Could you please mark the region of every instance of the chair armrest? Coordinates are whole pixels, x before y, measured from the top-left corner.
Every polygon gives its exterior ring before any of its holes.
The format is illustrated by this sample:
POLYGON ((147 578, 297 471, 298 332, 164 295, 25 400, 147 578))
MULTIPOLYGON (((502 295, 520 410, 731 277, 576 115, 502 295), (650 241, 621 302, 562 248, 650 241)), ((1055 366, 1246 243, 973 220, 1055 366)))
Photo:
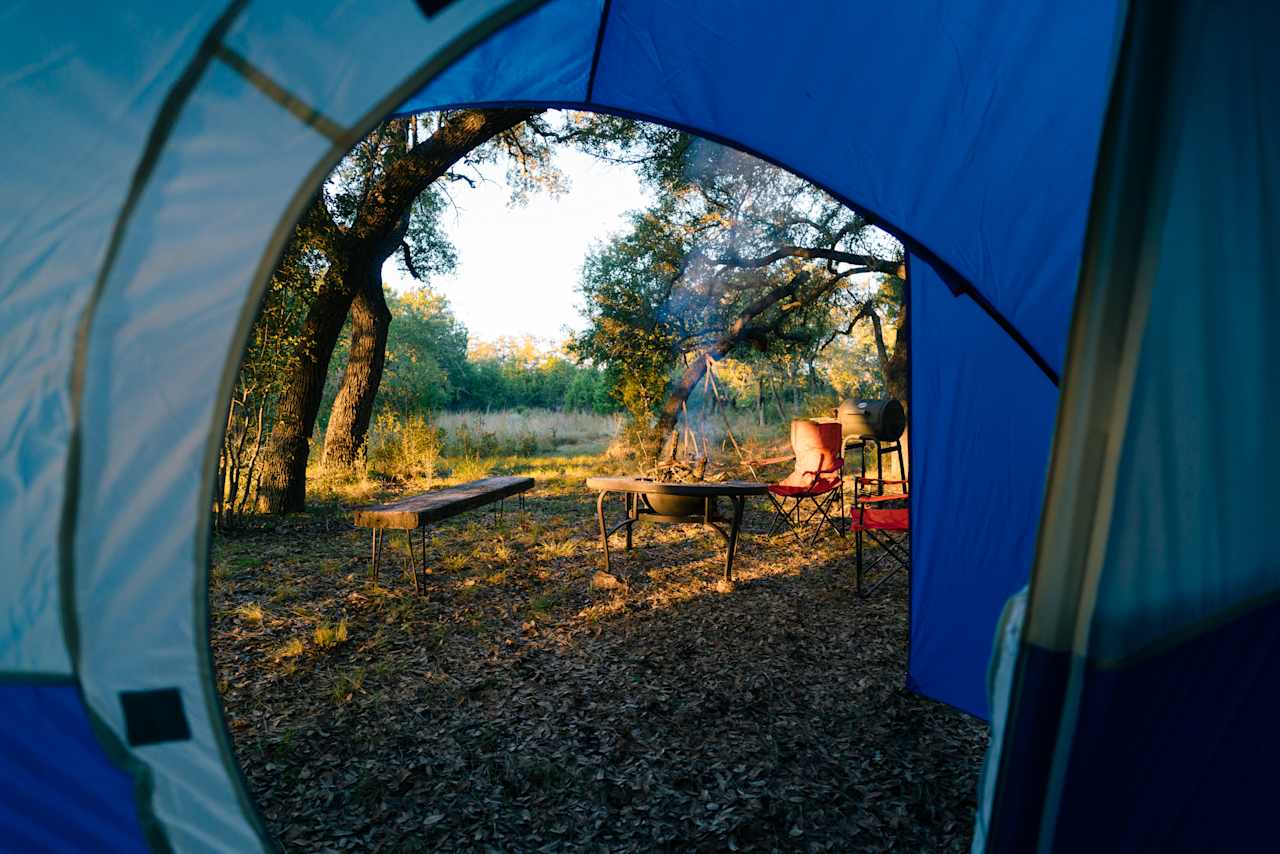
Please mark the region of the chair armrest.
POLYGON ((868 504, 881 503, 891 501, 908 501, 910 496, 906 494, 887 494, 883 495, 870 495, 864 496, 860 495, 855 497, 855 504, 868 504))
POLYGON ((836 458, 833 462, 833 466, 828 468, 820 468, 816 470, 809 470, 800 473, 804 475, 811 475, 817 478, 825 474, 834 474, 842 471, 844 463, 843 458, 836 458))
POLYGON ((777 464, 790 461, 795 459, 794 455, 783 456, 761 459, 746 460, 745 462, 752 465, 761 466, 777 464))

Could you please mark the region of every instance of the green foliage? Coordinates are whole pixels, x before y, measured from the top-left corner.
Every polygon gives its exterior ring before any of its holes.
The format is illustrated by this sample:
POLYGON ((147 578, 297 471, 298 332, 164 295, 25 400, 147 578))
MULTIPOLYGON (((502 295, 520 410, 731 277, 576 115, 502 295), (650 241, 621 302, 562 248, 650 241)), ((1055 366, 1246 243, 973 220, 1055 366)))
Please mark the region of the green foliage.
POLYGON ((584 263, 580 291, 587 307, 590 324, 586 332, 572 342, 572 350, 579 358, 606 366, 614 397, 636 421, 645 421, 660 401, 680 343, 679 319, 670 312, 673 285, 682 270, 688 247, 680 232, 672 227, 666 209, 633 215, 632 230, 593 252, 584 263))
POLYGON ((576 356, 607 368, 612 394, 638 423, 644 424, 665 398, 672 378, 712 347, 769 375, 781 372, 792 386, 799 380, 810 386, 822 376, 816 366, 824 348, 874 306, 881 318, 895 320, 901 298, 898 280, 867 274, 868 268, 901 258, 901 246, 857 214, 798 177, 742 153, 676 131, 616 119, 594 124, 579 145, 602 156, 631 156, 658 198, 647 210, 633 214, 629 228, 592 252, 584 264, 580 286, 589 326, 572 345, 576 356))
POLYGON ((371 426, 367 448, 367 462, 370 470, 385 476, 403 479, 422 477, 428 480, 434 477, 444 442, 443 432, 422 414, 412 414, 402 418, 390 411, 384 411, 377 416, 371 426))
POLYGON ((576 364, 562 352, 547 352, 533 338, 505 338, 493 343, 479 343, 471 348, 464 385, 451 406, 456 409, 490 410, 561 409, 606 413, 617 409, 608 398, 609 383, 603 370, 590 364, 576 364))
POLYGON ((379 406, 402 416, 447 408, 456 403, 466 382, 468 337, 466 328, 456 319, 444 297, 424 287, 398 297, 390 295, 388 302, 393 318, 389 333, 383 379, 379 391, 379 406))

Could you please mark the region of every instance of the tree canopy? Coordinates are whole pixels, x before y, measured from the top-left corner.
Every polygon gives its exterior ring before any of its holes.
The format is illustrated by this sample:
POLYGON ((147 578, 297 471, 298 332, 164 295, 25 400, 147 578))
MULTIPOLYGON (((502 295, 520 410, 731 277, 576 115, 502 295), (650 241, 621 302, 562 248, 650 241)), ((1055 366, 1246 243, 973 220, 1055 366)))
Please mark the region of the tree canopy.
POLYGON ((607 366, 616 381, 615 396, 638 421, 656 416, 659 434, 671 428, 684 401, 705 370, 706 361, 733 356, 751 361, 800 363, 812 374, 815 360, 838 336, 852 334, 858 321, 868 319, 876 339, 882 376, 890 367, 881 321, 901 321, 901 246, 844 205, 797 177, 749 155, 672 130, 649 125, 628 134, 619 129, 611 143, 599 132, 590 141, 607 156, 635 163, 656 194, 655 204, 631 217, 630 228, 595 249, 584 263, 580 288, 589 327, 572 344, 577 355, 607 366))

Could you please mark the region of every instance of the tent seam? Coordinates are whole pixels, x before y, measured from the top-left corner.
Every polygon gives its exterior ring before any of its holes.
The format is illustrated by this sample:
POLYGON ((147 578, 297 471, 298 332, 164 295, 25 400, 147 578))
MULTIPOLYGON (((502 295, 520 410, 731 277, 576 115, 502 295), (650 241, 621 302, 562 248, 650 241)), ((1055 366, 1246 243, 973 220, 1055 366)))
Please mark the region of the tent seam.
POLYGON ((218 46, 215 52, 218 59, 263 94, 305 124, 336 144, 346 137, 348 131, 301 98, 295 95, 231 47, 223 43, 218 46))
POLYGON ((586 103, 593 103, 594 87, 610 12, 612 0, 604 0, 601 11, 593 52, 585 95, 586 103))

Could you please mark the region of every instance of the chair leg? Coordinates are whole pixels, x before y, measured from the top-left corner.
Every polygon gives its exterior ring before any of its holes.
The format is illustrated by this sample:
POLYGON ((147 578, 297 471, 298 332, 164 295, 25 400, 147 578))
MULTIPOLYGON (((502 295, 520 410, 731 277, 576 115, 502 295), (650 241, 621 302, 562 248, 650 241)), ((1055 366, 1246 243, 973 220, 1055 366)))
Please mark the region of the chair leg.
POLYGON ((863 585, 863 532, 861 528, 856 531, 855 542, 856 595, 861 598, 865 598, 866 594, 863 585))
POLYGON ((771 493, 767 493, 777 510, 769 532, 769 537, 774 534, 780 523, 785 525, 797 539, 798 544, 803 547, 805 543, 798 530, 801 525, 799 515, 801 499, 795 499, 795 503, 788 509, 785 496, 781 501, 771 493))
POLYGON ((770 528, 766 536, 772 536, 777 530, 780 523, 790 524, 789 515, 789 511, 784 509, 784 504, 780 502, 772 493, 766 493, 773 505, 776 511, 770 528))
POLYGON ((892 535, 885 534, 883 539, 873 531, 866 531, 867 535, 878 545, 880 550, 875 560, 869 564, 864 564, 864 551, 862 541, 863 532, 860 528, 857 532, 856 565, 857 577, 856 581, 857 595, 861 598, 867 598, 900 571, 909 571, 910 567, 909 544, 909 533, 904 533, 900 539, 895 540, 892 535), (886 560, 892 561, 894 565, 880 573, 875 582, 867 586, 866 579, 871 570, 879 566, 886 560))

